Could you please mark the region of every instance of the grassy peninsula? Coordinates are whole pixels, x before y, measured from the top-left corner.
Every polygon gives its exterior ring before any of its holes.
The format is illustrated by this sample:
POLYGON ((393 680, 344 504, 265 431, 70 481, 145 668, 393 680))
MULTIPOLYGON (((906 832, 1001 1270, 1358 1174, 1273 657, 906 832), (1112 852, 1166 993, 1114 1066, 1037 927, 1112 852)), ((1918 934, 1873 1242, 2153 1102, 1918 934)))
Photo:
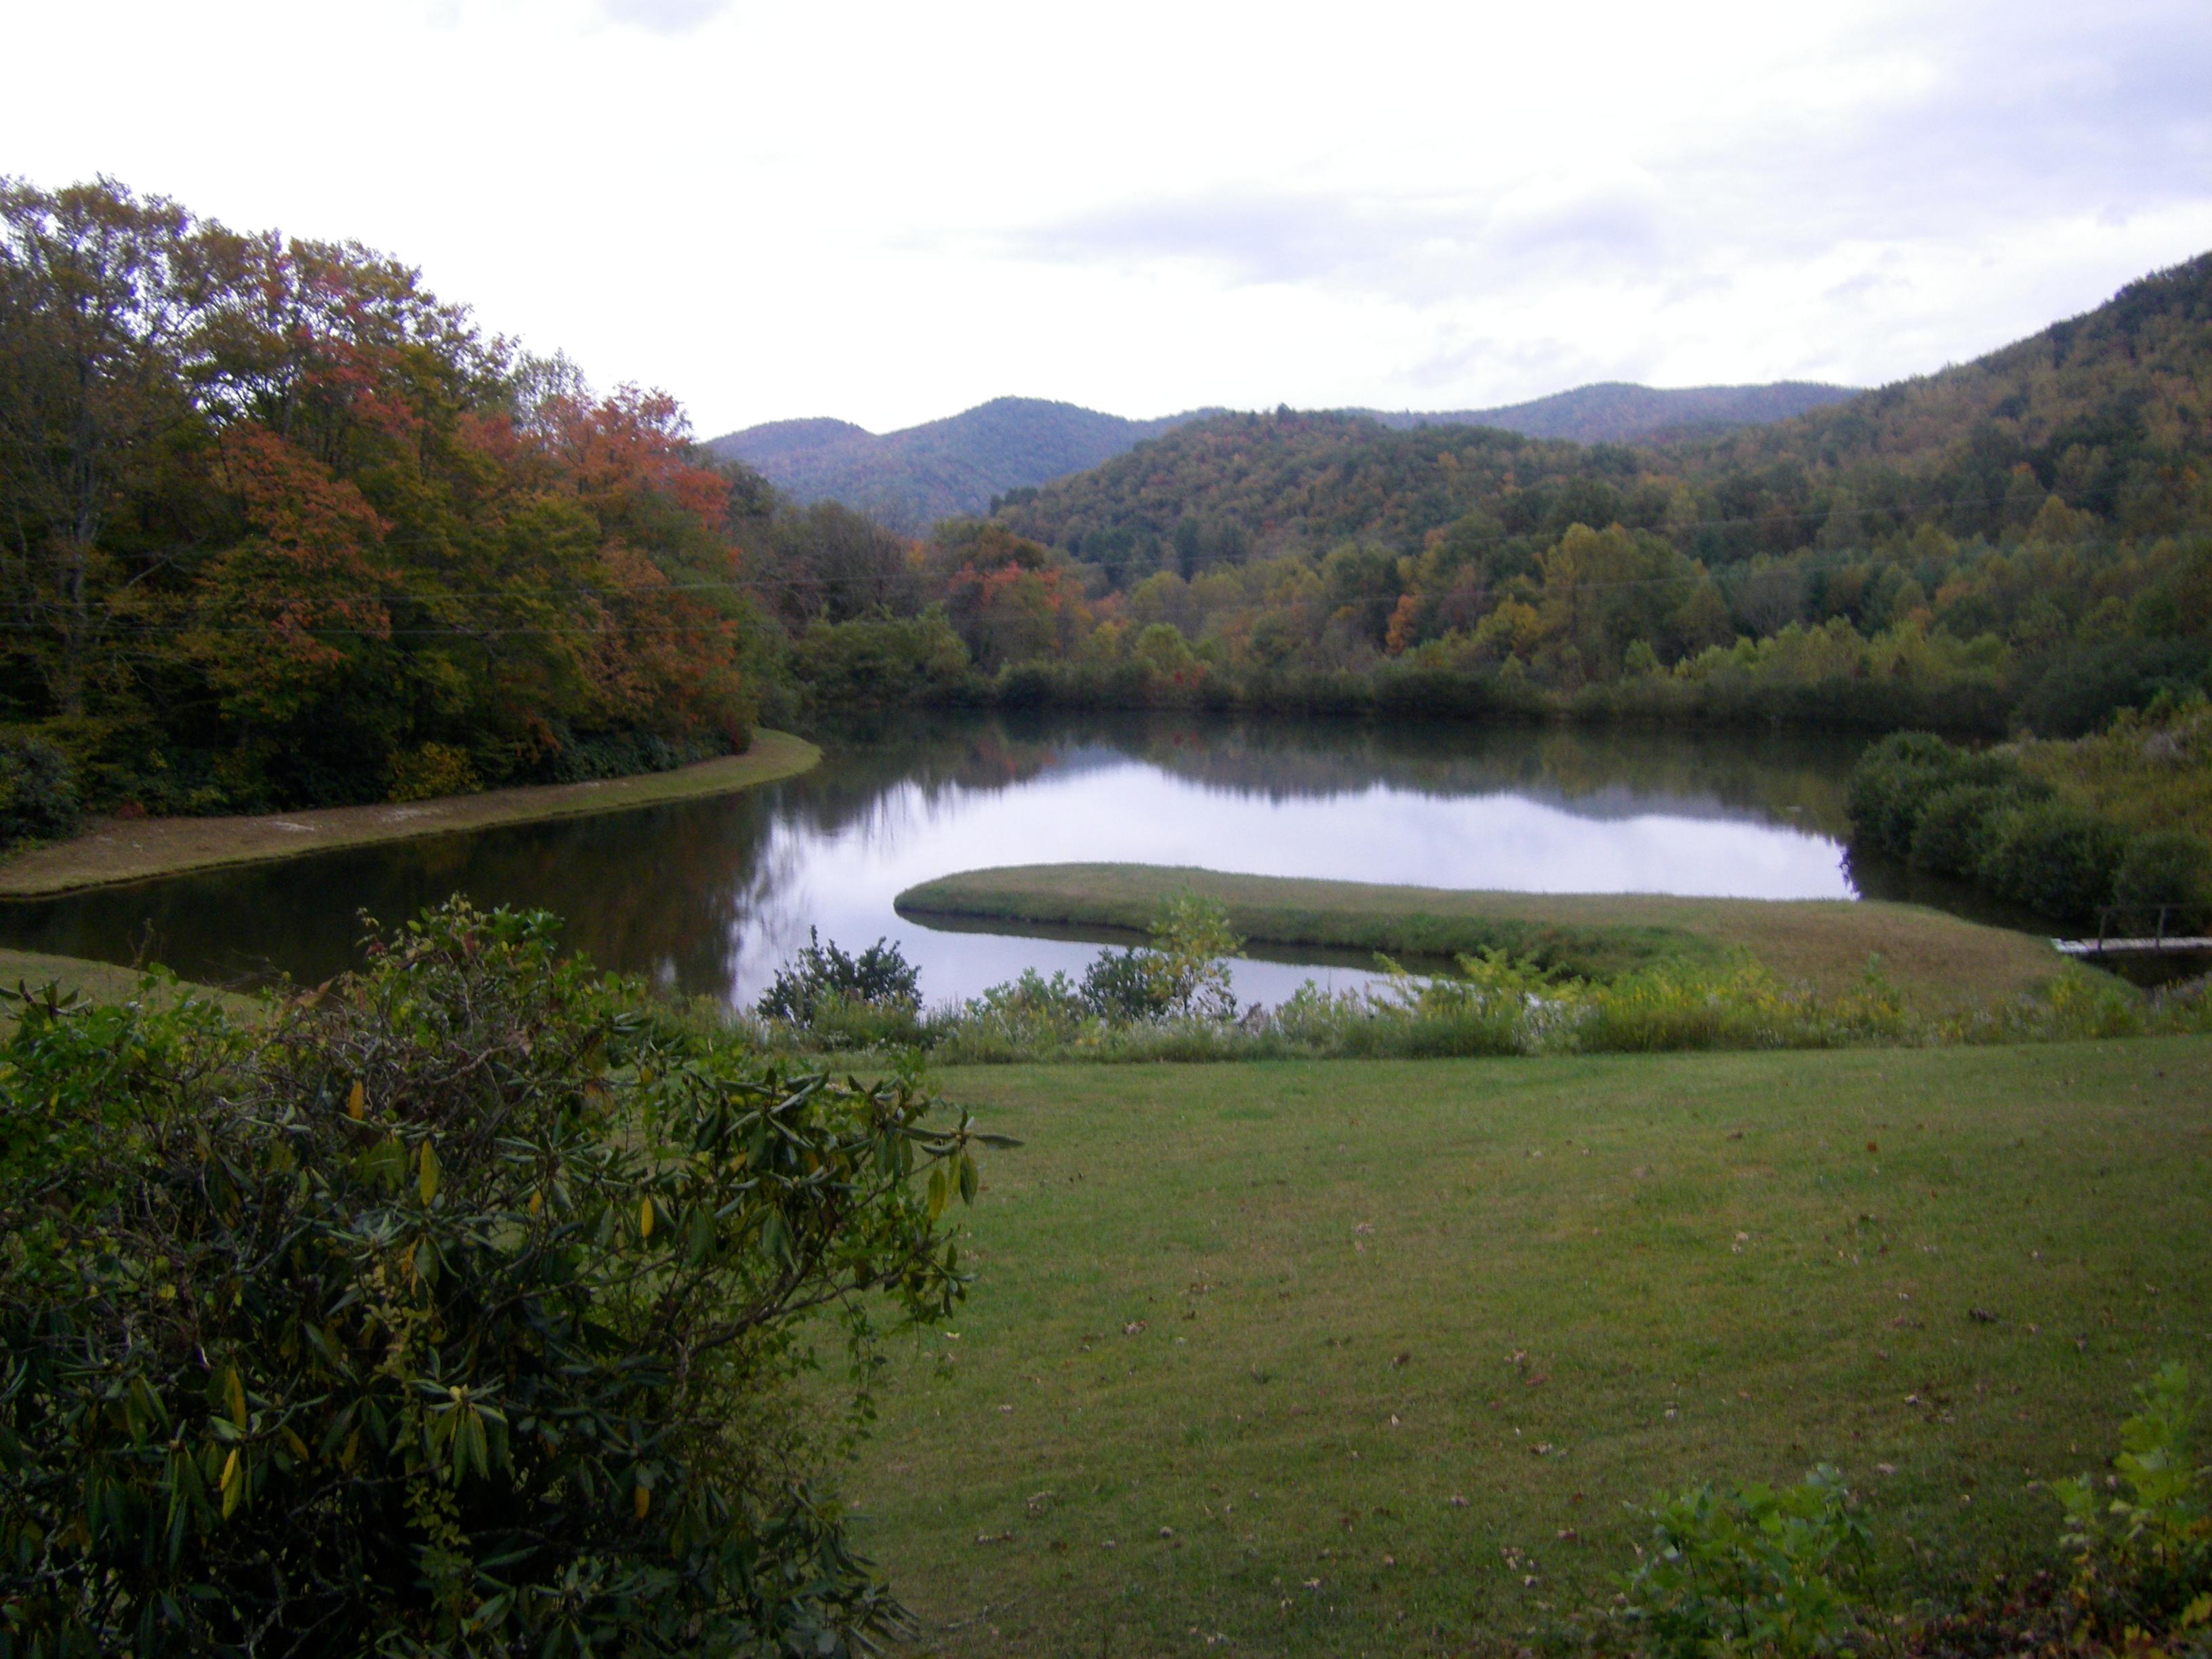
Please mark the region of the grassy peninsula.
POLYGON ((745 752, 671 770, 568 784, 514 787, 411 802, 251 816, 101 821, 67 841, 30 847, 0 862, 0 896, 40 896, 229 865, 260 861, 412 837, 630 809, 730 793, 805 771, 819 763, 822 752, 813 744, 783 732, 760 730, 745 752))
POLYGON ((2212 1164, 2212 1047, 2185 1038, 1993 1048, 1206 1066, 975 1068, 940 1073, 939 1086, 1024 1145, 990 1155, 960 1249, 979 1282, 957 1322, 915 1336, 882 1391, 883 1419, 852 1482, 859 1540, 918 1606, 931 1654, 1249 1652, 1286 1656, 1582 1648, 1564 1621, 1616 1590, 1658 1496, 1705 1480, 1794 1480, 1816 1461, 1836 1462, 1864 1503, 1890 1604, 2052 1558, 2061 1512, 2039 1480, 2105 1466, 2133 1389, 2164 1358, 2212 1364, 2212 1272, 2203 1248, 2203 1193, 2212 1164))
POLYGON ((1743 950, 1778 975, 1829 994, 1850 988, 1878 954, 1883 972, 1919 1006, 1941 1011, 2027 992, 2057 972, 2061 960, 2042 940, 1916 906, 1869 901, 1771 901, 1660 896, 1483 892, 1233 874, 1200 869, 1120 864, 1062 864, 998 867, 946 876, 906 890, 896 902, 900 913, 919 920, 1034 924, 1140 935, 1164 901, 1188 891, 1222 904, 1236 933, 1257 944, 1379 951, 1400 957, 1437 957, 1498 949, 1576 975, 1602 978, 1670 957, 1712 960, 1743 950))

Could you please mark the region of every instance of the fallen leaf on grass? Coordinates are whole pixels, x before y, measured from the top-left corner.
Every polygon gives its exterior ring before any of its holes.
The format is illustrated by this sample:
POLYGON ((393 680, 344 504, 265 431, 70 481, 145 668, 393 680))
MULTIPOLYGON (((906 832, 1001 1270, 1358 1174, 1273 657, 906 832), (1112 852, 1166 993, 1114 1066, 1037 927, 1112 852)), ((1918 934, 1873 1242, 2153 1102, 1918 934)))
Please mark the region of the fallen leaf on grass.
POLYGON ((1123 1327, 1122 1333, 1125 1336, 1134 1336, 1140 1334, 1148 1328, 1148 1322, 1139 1319, 1130 1322, 1123 1327))

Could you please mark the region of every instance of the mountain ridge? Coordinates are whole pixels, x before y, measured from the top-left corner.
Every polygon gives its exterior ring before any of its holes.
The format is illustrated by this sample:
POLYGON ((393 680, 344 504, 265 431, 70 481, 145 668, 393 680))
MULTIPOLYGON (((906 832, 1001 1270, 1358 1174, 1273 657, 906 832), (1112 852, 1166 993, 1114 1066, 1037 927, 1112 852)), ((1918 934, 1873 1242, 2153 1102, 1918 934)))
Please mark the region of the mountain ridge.
POLYGON ((1479 542, 1502 532, 1556 540, 1571 523, 1660 531, 1680 522, 1680 550, 1712 562, 1788 551, 1812 544, 1852 545, 1924 526, 1955 538, 2022 534, 2049 498, 2130 535, 2187 525, 2212 434, 2212 252, 2130 282, 2105 304, 1978 357, 1779 420, 1692 434, 1667 444, 1583 446, 1494 428, 1386 423, 1354 411, 1231 416, 1186 425, 1146 450, 1008 500, 997 515, 1011 530, 1040 542, 1141 568, 1171 539, 1182 567, 1238 562, 1249 553, 1370 538, 1410 554, 1455 520, 1479 542))
MULTIPOLYGON (((835 499, 903 533, 916 534, 945 516, 984 514, 999 497, 1089 470, 1189 422, 1227 412, 1209 407, 1146 420, 1118 416, 1055 400, 1003 396, 951 416, 881 434, 833 416, 803 417, 763 423, 712 438, 706 447, 720 459, 742 461, 803 503, 835 499)), ((1356 409, 1337 411, 1401 430, 1431 425, 1492 425, 1524 435, 1589 442, 1648 440, 1783 419, 1859 395, 1856 389, 1809 381, 1662 389, 1612 380, 1595 383, 1526 402, 1489 409, 1425 412, 1356 409)))

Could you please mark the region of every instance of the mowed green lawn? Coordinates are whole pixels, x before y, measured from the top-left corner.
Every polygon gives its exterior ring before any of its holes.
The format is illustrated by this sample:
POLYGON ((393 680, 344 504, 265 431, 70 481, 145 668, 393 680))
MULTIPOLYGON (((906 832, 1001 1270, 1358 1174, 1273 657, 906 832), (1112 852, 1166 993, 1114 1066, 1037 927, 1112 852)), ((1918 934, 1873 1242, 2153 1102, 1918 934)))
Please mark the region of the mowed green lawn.
POLYGON ((1477 1634, 1521 1640, 1613 1589, 1649 1526, 1628 1509, 1697 1480, 1784 1480, 1831 1460, 1864 1496, 1899 1597, 1952 1573, 2017 1570, 2056 1539, 2056 1505, 2033 1480, 2105 1463, 2132 1385, 2166 1357, 2212 1370, 2212 1044, 2189 1038, 2008 1048, 1459 1061, 1015 1067, 944 1073, 942 1089, 1025 1145, 991 1154, 966 1231, 977 1285, 948 1328, 895 1345, 878 1431, 847 1480, 861 1540, 924 1620, 924 1648, 949 1654, 1198 1654, 1458 1652, 1477 1634))

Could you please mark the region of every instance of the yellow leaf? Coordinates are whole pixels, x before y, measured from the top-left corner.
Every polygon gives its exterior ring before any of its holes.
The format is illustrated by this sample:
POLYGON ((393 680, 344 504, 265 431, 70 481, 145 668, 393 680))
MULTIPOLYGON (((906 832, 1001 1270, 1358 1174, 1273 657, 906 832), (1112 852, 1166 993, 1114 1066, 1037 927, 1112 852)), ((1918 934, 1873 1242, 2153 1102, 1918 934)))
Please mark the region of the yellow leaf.
POLYGON ((647 1517, 650 1504, 650 1492, 643 1484, 634 1486, 633 1498, 634 1514, 636 1519, 641 1521, 647 1517))
POLYGON ((246 1409, 241 1375, 235 1365, 227 1368, 225 1376, 225 1394, 233 1421, 241 1431, 247 1426, 246 1409))
POLYGON ((541 1212, 543 1206, 542 1192, 534 1189, 528 1202, 528 1211, 534 1217, 541 1212))
POLYGON ((427 1140, 422 1147, 420 1176, 418 1186, 422 1202, 427 1206, 434 1199, 439 1188, 440 1170, 434 1147, 427 1140))
POLYGON ((234 1511, 242 1495, 243 1484, 239 1449, 233 1448, 225 1462, 219 1484, 222 1498, 222 1514, 226 1519, 234 1511))
POLYGON ((641 1238, 649 1238, 653 1230, 654 1223, 654 1210, 653 1200, 648 1197, 641 1201, 639 1218, 639 1227, 641 1238))
POLYGON ((363 1085, 356 1079, 352 1085, 348 1100, 348 1113, 350 1118, 359 1121, 364 1117, 365 1095, 363 1085))

